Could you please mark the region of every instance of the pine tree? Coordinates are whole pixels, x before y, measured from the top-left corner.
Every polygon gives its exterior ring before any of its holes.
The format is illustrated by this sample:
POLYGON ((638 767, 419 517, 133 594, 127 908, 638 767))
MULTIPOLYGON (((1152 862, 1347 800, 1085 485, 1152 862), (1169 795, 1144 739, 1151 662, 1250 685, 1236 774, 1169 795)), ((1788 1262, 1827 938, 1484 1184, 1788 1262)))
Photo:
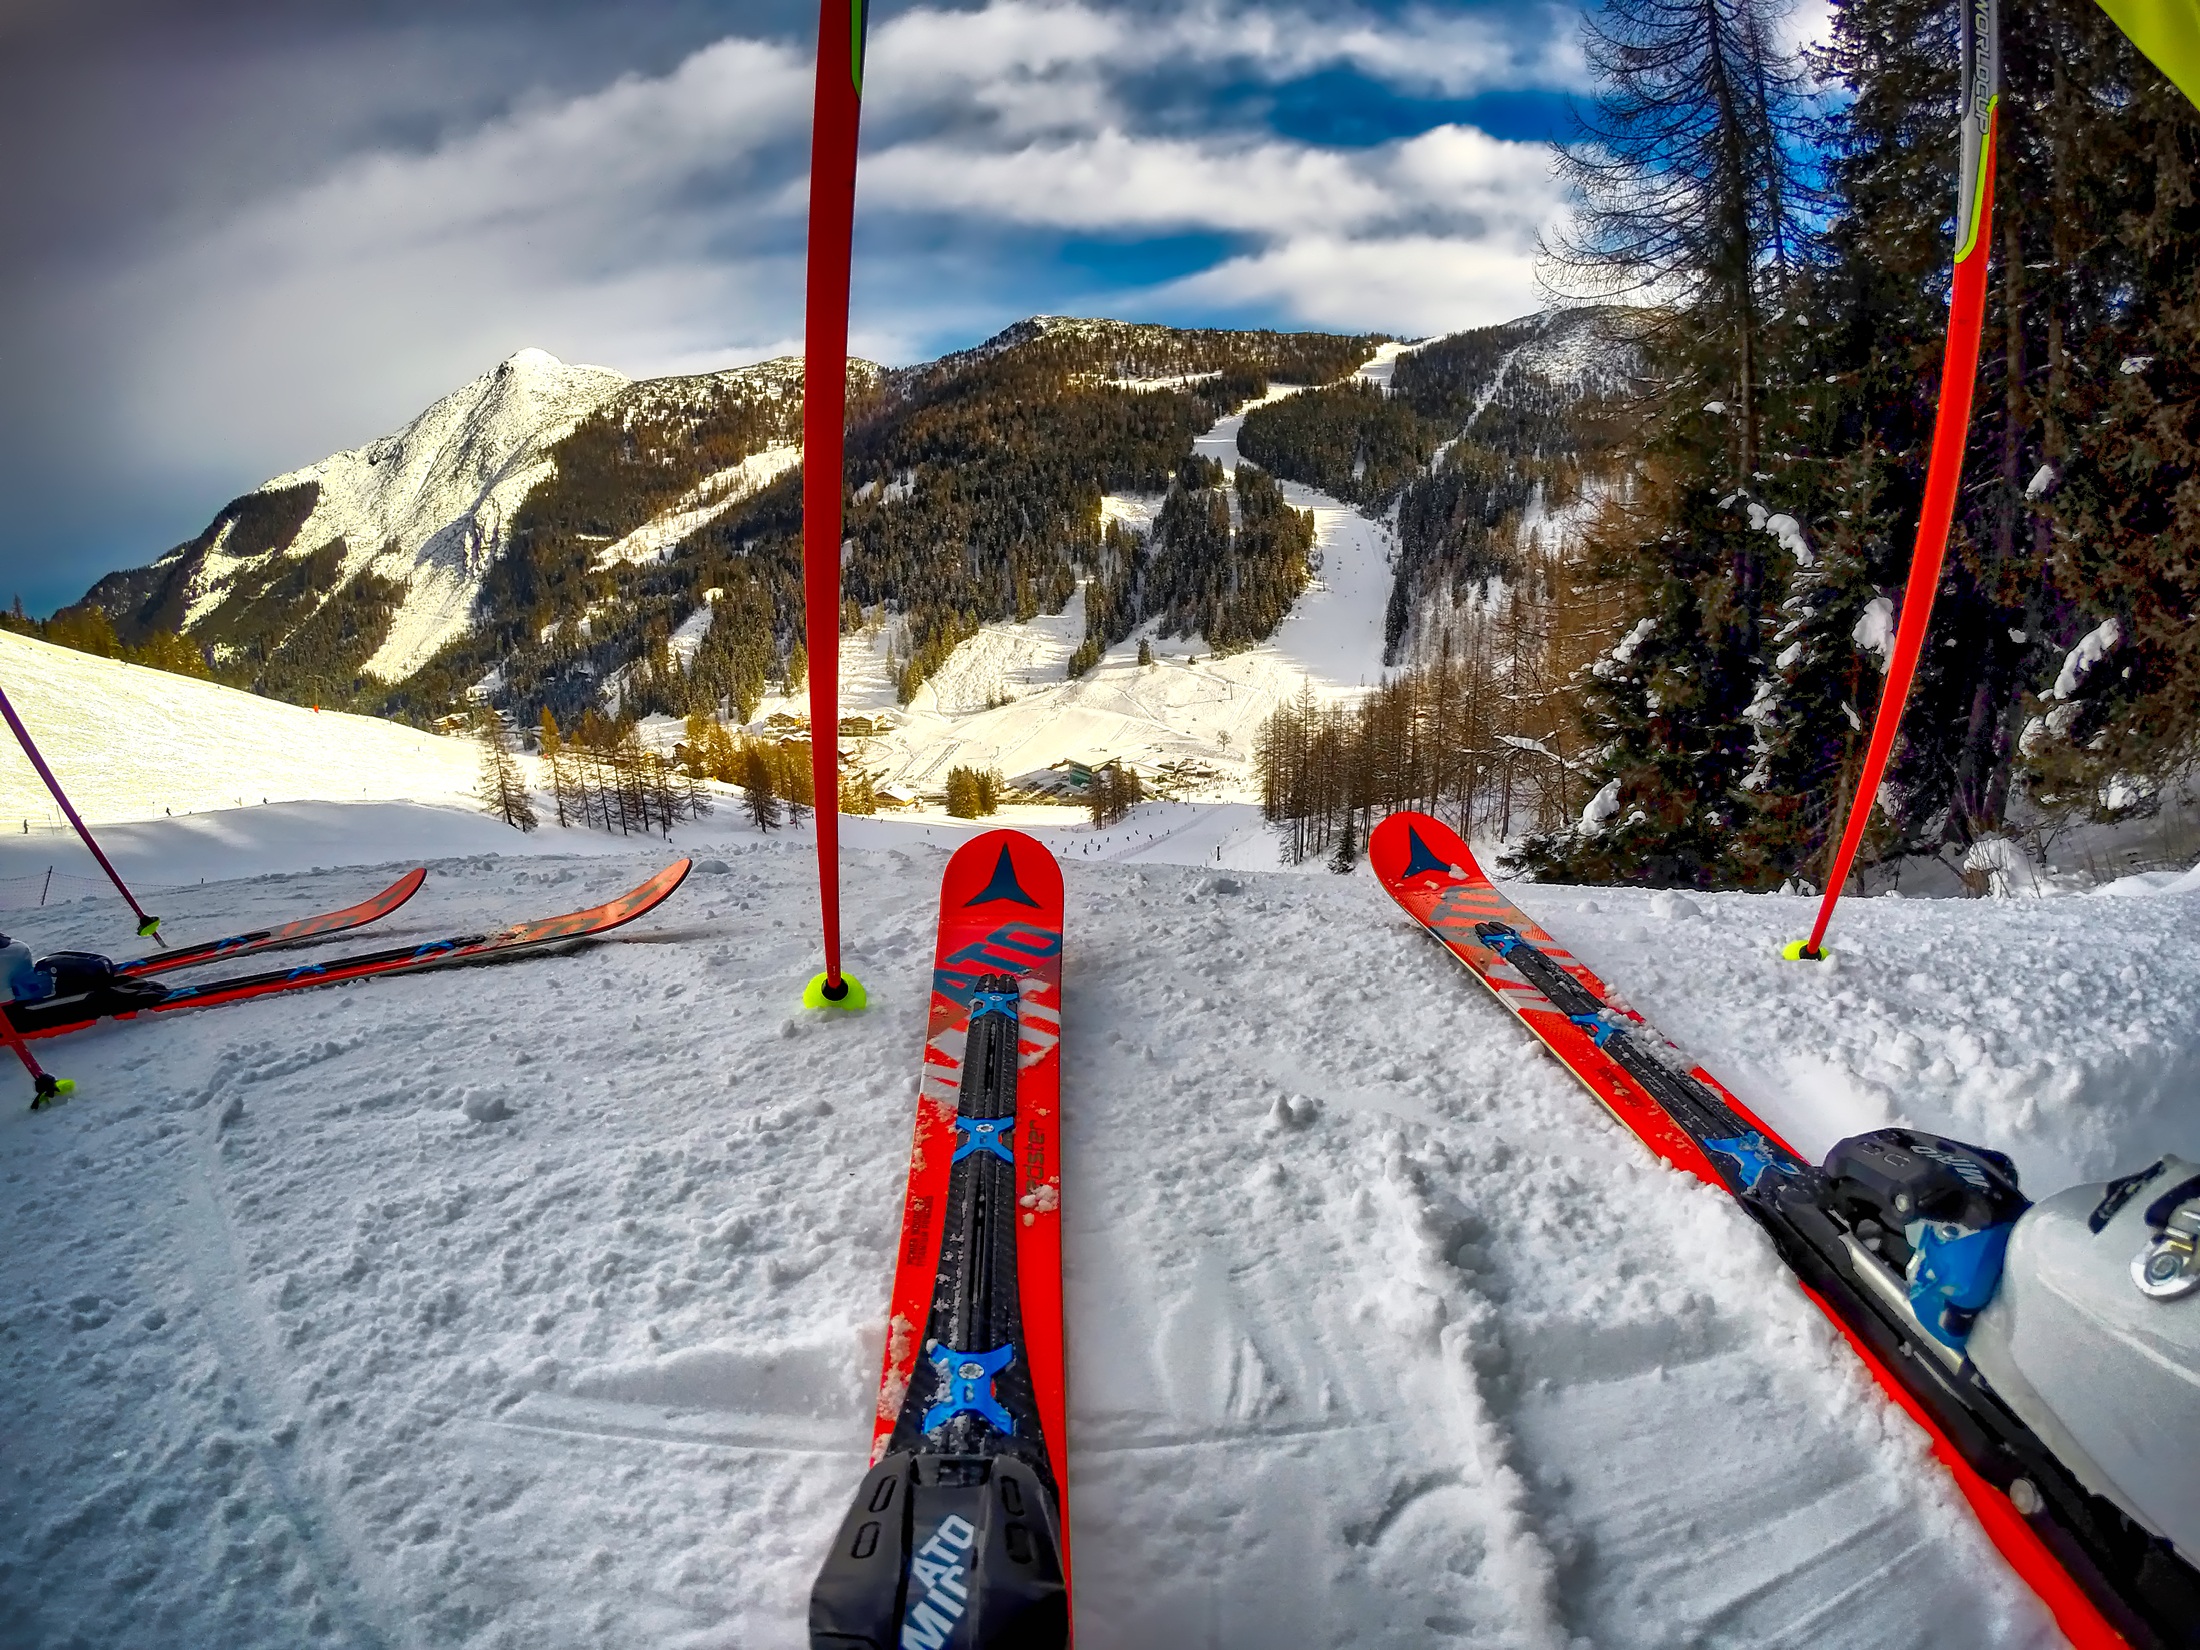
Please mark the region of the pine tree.
POLYGON ((510 748, 504 725, 494 710, 482 705, 475 714, 475 733, 481 749, 481 776, 479 793, 487 811, 502 818, 507 824, 528 833, 538 826, 531 797, 510 748))
POLYGON ((876 815, 878 808, 873 777, 864 772, 843 770, 840 779, 840 800, 839 811, 844 814, 863 816, 876 815))
POLYGON ((1779 46, 1784 18, 1778 0, 1613 0, 1584 18, 1584 52, 1599 89, 1559 157, 1560 176, 1578 192, 1572 225, 1549 246, 1546 279, 1583 298, 1648 292, 1665 305, 1643 317, 1665 343, 1682 345, 1703 364, 1713 392, 1732 400, 1730 479, 1745 486, 1758 467, 1765 331, 1802 259, 1814 190, 1803 170, 1810 134, 1810 88, 1801 63, 1779 46))
POLYGON ((976 818, 980 812, 975 773, 967 767, 958 766, 951 769, 946 782, 945 805, 951 817, 976 818))
POLYGON ((1121 821, 1144 799, 1143 786, 1136 773, 1118 762, 1109 762, 1094 769, 1086 794, 1087 809, 1095 827, 1105 827, 1121 821))
POLYGON ((743 807, 753 825, 760 831, 768 832, 782 824, 781 805, 772 763, 762 748, 752 744, 744 755, 740 782, 743 794, 743 807))
POLYGON ((780 757, 778 788, 786 804, 790 822, 798 826, 806 821, 815 806, 815 785, 811 742, 806 740, 788 740, 778 746, 780 757))
POLYGON ((1350 874, 1357 864, 1358 854, 1353 813, 1348 810, 1344 816, 1342 827, 1336 838, 1335 848, 1329 862, 1329 869, 1336 874, 1350 874))
POLYGON ((1778 16, 1770 0, 1619 0, 1584 23, 1586 48, 1600 91, 1560 166, 1582 197, 1574 227, 1552 245, 1546 279, 1580 293, 1655 292, 1667 301, 1637 312, 1651 382, 1639 407, 1643 458, 1596 524, 1582 572, 1617 593, 1635 624, 1585 681, 1584 734, 1597 755, 1580 789, 1617 800, 1616 814, 1531 837, 1514 862, 1527 870, 1579 879, 1705 884, 1732 877, 1731 844, 1752 803, 1743 787, 1756 754, 1765 647, 1792 558, 1758 493, 1783 481, 1791 399, 1781 356, 1797 323, 1781 319, 1799 276, 1814 182, 1803 173, 1807 108, 1800 65, 1778 48, 1778 16))
POLYGON ((558 825, 563 829, 571 823, 571 813, 579 811, 573 804, 573 781, 568 758, 558 724, 550 708, 545 704, 539 714, 539 752, 549 771, 552 796, 558 825))

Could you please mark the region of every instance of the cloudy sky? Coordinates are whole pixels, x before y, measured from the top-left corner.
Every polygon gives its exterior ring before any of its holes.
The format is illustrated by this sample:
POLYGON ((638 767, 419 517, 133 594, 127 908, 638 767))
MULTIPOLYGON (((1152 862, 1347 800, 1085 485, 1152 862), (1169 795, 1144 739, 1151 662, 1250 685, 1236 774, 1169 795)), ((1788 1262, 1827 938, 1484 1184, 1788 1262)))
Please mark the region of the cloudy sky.
MULTIPOLYGON (((225 500, 273 475, 396 428, 438 396, 528 344, 638 376, 727 365, 799 350, 813 6, 773 0, 11 0, 0 13, 0 418, 0 593, 42 613, 196 532, 225 500)), ((1500 320, 1536 307, 1533 244, 1559 208, 1545 149, 1579 80, 1576 9, 1528 0, 1440 5, 1298 0, 976 0, 963 6, 885 1, 872 14, 858 207, 852 348, 889 364, 930 358, 1036 312, 1425 334, 1500 320)))

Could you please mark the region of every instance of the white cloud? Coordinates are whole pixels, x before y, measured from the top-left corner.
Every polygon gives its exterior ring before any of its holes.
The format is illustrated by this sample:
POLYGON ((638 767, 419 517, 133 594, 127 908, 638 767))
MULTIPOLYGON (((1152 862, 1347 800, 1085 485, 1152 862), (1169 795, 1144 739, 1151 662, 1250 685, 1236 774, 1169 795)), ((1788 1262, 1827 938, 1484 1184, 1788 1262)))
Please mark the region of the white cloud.
POLYGON ((1257 142, 1142 138, 1116 131, 993 154, 928 142, 894 147, 867 162, 859 210, 936 211, 1093 233, 1150 233, 1206 229, 1251 239, 1261 247, 1155 293, 1226 306, 1279 305, 1303 324, 1438 331, 1507 318, 1536 307, 1532 274, 1537 233, 1560 212, 1564 200, 1543 145, 1503 142, 1470 127, 1445 126, 1400 142, 1355 150, 1329 150, 1273 139, 1257 142))
POLYGON ((1833 17, 1831 0, 1796 0, 1780 20, 1781 25, 1776 38, 1783 49, 1793 51, 1808 47, 1823 47, 1831 42, 1833 17))
POLYGON ((1458 331, 1515 318, 1539 308, 1543 301, 1535 282, 1533 245, 1424 236, 1349 239, 1309 233, 1255 254, 1231 259, 1159 289, 1152 298, 1221 306, 1276 304, 1302 323, 1353 330, 1389 330, 1413 337, 1458 331))
POLYGON ((1232 71, 1271 85, 1329 69, 1351 68, 1406 93, 1460 97, 1494 89, 1572 89, 1585 83, 1573 10, 1549 5, 1522 6, 1503 24, 1494 12, 1420 7, 1393 19, 1340 11, 1198 3, 1162 14, 1110 12, 1073 0, 996 0, 978 12, 920 9, 892 19, 872 36, 866 71, 867 113, 898 115, 955 101, 999 114, 1009 131, 1042 131, 1081 117, 1101 123, 1123 117, 1117 91, 1131 77, 1171 67, 1232 71))
MULTIPOLYGON (((247 462, 270 474, 380 433, 499 357, 528 343, 637 374, 694 370, 783 351, 799 335, 811 64, 805 50, 728 38, 657 76, 628 75, 583 96, 536 99, 424 151, 362 153, 305 188, 266 198, 220 227, 72 295, 63 321, 108 345, 117 436, 159 469, 247 462)), ((857 348, 904 360, 954 326, 1007 320, 949 274, 1009 238, 1220 233, 1239 249, 1217 267, 1120 301, 1149 315, 1170 302, 1281 312, 1304 324, 1440 331, 1533 308, 1529 267, 1537 228, 1560 208, 1544 150, 1454 124, 1373 148, 1329 148, 1253 129, 1190 125, 1180 82, 1274 84, 1344 66, 1414 94, 1567 83, 1577 72, 1569 22, 1538 9, 1509 31, 1482 14, 1422 9, 1390 19, 1205 3, 1157 17, 1040 0, 998 0, 975 11, 911 10, 876 30, 869 58, 860 220, 896 264, 892 280, 858 269, 857 348)))

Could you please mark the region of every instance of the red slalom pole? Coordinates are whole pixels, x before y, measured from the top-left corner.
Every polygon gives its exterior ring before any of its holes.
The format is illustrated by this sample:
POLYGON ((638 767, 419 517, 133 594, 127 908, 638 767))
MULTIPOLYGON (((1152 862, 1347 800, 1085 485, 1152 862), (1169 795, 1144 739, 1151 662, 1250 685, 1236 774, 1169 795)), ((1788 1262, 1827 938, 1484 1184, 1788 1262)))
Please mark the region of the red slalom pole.
POLYGON ((1941 389, 1915 546, 1887 675, 1864 761, 1810 937, 1783 948, 1789 959, 1821 960, 1823 940, 1867 826, 1913 682, 1941 572, 1961 474, 1980 350, 1992 214, 1994 149, 1998 120, 1998 26, 1994 0, 1963 0, 1962 61, 1965 104, 1956 230, 1958 239, 1941 389))
POLYGON ((80 838, 138 918, 137 934, 141 937, 151 937, 164 948, 166 941, 159 936, 159 919, 146 913, 94 839, 35 745, 33 739, 4 693, 0 691, 0 709, 26 755, 80 838))
POLYGON ((6 1014, 4 1004, 0 1004, 0 1037, 17 1056, 32 1079, 34 1086, 34 1097, 30 1109, 39 1110, 74 1091, 74 1083, 70 1079, 54 1077, 43 1068, 6 1014))
POLYGON ((803 993, 809 1007, 860 1008, 865 1001, 862 987, 842 973, 838 865, 838 645, 841 599, 840 565, 847 345, 853 217, 867 0, 821 0, 813 131, 806 298, 803 434, 803 520, 804 578, 814 801, 825 968, 803 993))

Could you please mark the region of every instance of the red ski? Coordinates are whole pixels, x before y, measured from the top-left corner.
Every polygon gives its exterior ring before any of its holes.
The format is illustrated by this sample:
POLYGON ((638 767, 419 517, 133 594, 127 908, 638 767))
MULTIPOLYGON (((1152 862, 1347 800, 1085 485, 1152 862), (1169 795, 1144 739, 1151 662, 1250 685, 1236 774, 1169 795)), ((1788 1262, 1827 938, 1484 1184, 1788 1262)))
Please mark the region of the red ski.
POLYGON ((1957 1365, 1927 1348, 1895 1278, 1878 1276, 1868 1252, 1827 1206, 1825 1178, 1701 1066, 1690 1067, 1667 1040, 1492 884, 1461 837, 1430 815, 1406 811, 1385 818, 1368 837, 1369 864, 1390 894, 1484 984, 1609 1111, 1659 1157, 1730 1193, 1764 1229, 1810 1296, 1843 1332, 1883 1390, 1925 1429, 1990 1539, 2054 1614, 2064 1633, 2079 1647, 2186 1642, 2161 1631, 2183 1596, 2147 1540, 2061 1468, 2049 1450, 1957 1365))
POLYGON ((811 1594, 811 1645, 1065 1647, 1069 1632, 1066 1417, 1061 1293, 1060 1012, 1063 882, 1051 854, 1026 834, 997 829, 970 840, 951 858, 943 884, 929 1023, 873 1431, 872 1464, 811 1594))
POLYGON ((350 907, 219 940, 204 942, 117 965, 116 974, 136 978, 201 963, 302 943, 369 924, 393 912, 408 901, 424 883, 426 871, 417 867, 376 895, 350 907))
POLYGON ((492 934, 464 936, 193 985, 164 988, 152 980, 118 977, 101 987, 40 1001, 8 1004, 7 1016, 24 1039, 61 1035, 107 1019, 222 1004, 364 978, 375 978, 468 964, 502 961, 606 933, 647 913, 674 893, 692 865, 684 858, 611 901, 577 912, 515 925, 492 934))

